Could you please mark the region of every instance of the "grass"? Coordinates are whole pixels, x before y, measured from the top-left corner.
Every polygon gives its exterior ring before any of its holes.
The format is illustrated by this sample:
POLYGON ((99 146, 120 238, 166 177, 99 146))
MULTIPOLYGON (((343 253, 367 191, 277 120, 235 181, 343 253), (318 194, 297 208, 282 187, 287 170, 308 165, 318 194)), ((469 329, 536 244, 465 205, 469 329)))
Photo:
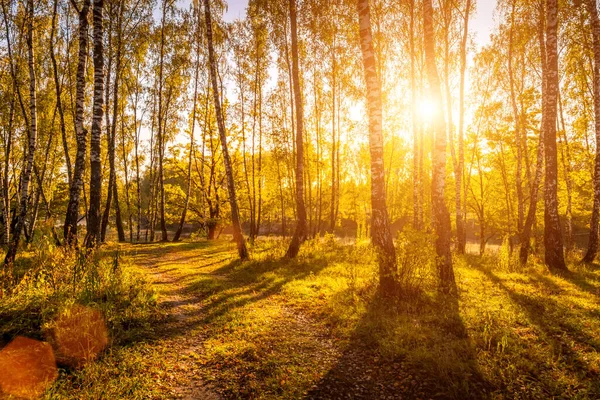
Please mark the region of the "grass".
MULTIPOLYGON (((600 398, 600 314, 598 303, 600 292, 600 267, 569 265, 572 272, 563 276, 552 275, 535 262, 525 270, 516 267, 508 253, 492 257, 455 257, 455 266, 459 291, 458 298, 440 296, 435 290, 434 272, 425 238, 409 235, 404 243, 400 240, 401 263, 413 266, 406 279, 412 289, 394 303, 377 297, 377 267, 369 245, 345 246, 330 238, 307 242, 296 260, 284 260, 285 244, 278 240, 260 240, 254 245, 252 261, 241 263, 235 259, 235 246, 225 240, 120 246, 122 272, 130 278, 103 310, 109 323, 111 345, 99 358, 80 369, 63 368, 55 385, 45 394, 47 398, 171 398, 185 395, 185 388, 200 384, 193 379, 200 376, 202 385, 226 398, 321 398, 336 397, 494 399, 564 398, 589 399, 600 398), (123 302, 127 285, 139 282, 140 303, 123 302), (156 298, 161 306, 154 309, 156 298)), ((0 299, 0 331, 5 339, 21 334, 43 339, 43 325, 62 304, 41 298, 24 303, 0 299)), ((116 245, 110 245, 100 258, 110 267, 116 245)), ((80 295, 77 301, 98 306, 99 301, 80 295)))

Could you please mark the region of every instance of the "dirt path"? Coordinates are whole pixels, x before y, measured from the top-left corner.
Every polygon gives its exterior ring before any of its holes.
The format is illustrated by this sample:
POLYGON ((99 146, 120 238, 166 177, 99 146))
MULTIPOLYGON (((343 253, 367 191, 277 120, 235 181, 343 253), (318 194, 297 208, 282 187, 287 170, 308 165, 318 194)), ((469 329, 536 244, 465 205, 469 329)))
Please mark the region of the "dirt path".
POLYGON ((157 384, 173 398, 190 400, 194 399, 209 400, 216 400, 221 398, 212 387, 201 380, 196 360, 203 350, 202 319, 203 315, 202 304, 202 299, 193 293, 187 290, 182 278, 176 273, 184 268, 189 268, 189 258, 185 257, 173 247, 160 247, 156 246, 150 251, 144 249, 133 255, 134 262, 145 270, 150 281, 159 292, 159 305, 167 315, 165 322, 157 330, 157 335, 162 338, 160 347, 164 349, 163 358, 165 369, 163 374, 156 377, 157 384))
MULTIPOLYGON (((424 397, 422 383, 406 370, 402 362, 388 362, 353 338, 342 340, 333 337, 329 328, 320 319, 289 303, 282 290, 285 279, 269 279, 269 271, 275 264, 256 262, 236 267, 230 242, 207 244, 198 243, 160 244, 141 246, 132 253, 134 263, 141 267, 159 293, 160 304, 169 317, 156 331, 164 365, 164 373, 156 377, 156 382, 170 398, 210 400, 224 398, 365 399, 395 399, 424 397), (221 353, 215 355, 214 344, 221 347, 221 353), (231 317, 229 325, 218 317, 231 317)), ((289 282, 299 276, 296 268, 290 268, 289 282)))

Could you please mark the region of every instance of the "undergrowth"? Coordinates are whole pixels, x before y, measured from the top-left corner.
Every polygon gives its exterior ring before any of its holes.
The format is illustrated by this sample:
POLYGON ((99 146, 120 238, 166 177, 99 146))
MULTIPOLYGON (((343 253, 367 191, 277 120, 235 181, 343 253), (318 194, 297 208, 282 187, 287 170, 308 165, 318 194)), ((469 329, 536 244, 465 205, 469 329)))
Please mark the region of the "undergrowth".
POLYGON ((296 260, 281 259, 286 245, 279 240, 261 240, 256 243, 253 260, 246 263, 233 262, 202 275, 190 288, 207 300, 205 322, 209 333, 202 359, 206 378, 223 389, 227 396, 243 393, 242 397, 297 398, 333 388, 349 395, 358 393, 355 384, 382 391, 383 395, 434 396, 445 398, 597 398, 600 394, 599 380, 600 316, 595 310, 600 289, 600 276, 595 268, 573 267, 571 276, 552 276, 536 258, 526 267, 518 267, 515 254, 507 246, 498 254, 487 256, 455 256, 454 261, 459 291, 457 298, 438 294, 432 243, 429 236, 408 231, 401 234, 397 241, 398 263, 404 295, 395 303, 377 296, 377 264, 369 243, 343 245, 329 237, 307 241, 296 260), (380 376, 377 387, 368 386, 374 371, 383 371, 391 365, 400 365, 401 373, 380 376), (372 365, 342 366, 358 352, 373 357, 372 365), (327 377, 333 374, 350 375, 355 378, 336 387, 327 377), (334 341, 334 352, 323 335, 334 341), (213 274, 223 275, 228 279, 212 279, 213 274), (383 388, 391 383, 402 387, 383 388))
MULTIPOLYGON (((262 238, 252 246, 252 261, 238 262, 234 244, 226 240, 124 246, 118 272, 114 268, 114 250, 97 255, 92 264, 77 268, 77 255, 67 254, 59 266, 50 267, 52 261, 31 263, 13 300, 2 299, 2 311, 15 310, 13 314, 2 314, 2 332, 11 335, 27 333, 41 337, 44 325, 68 301, 93 305, 103 311, 116 342, 104 355, 81 370, 65 371, 48 394, 48 398, 173 398, 158 389, 162 369, 175 376, 180 361, 168 347, 186 338, 198 338, 197 347, 184 359, 194 364, 193 372, 226 398, 325 398, 330 397, 492 399, 600 398, 600 314, 597 309, 600 292, 600 269, 595 265, 570 264, 571 273, 558 276, 549 273, 534 253, 528 266, 517 265, 516 252, 505 243, 498 253, 482 257, 470 255, 453 257, 459 294, 453 298, 438 293, 431 236, 406 230, 396 239, 401 296, 393 300, 378 297, 378 267, 373 250, 367 241, 347 245, 331 236, 306 241, 295 260, 284 259, 286 240, 262 238), (137 262, 168 278, 169 284, 156 287, 160 297, 174 291, 196 303, 201 313, 169 337, 155 342, 141 339, 144 327, 129 343, 127 337, 154 312, 155 296, 130 270, 139 270, 137 262), (43 270, 59 271, 67 271, 48 278, 43 270), (71 284, 74 273, 79 277, 75 290, 71 284), (10 315, 13 322, 7 324, 3 316, 10 315)), ((60 256, 52 255, 46 260, 61 260, 60 256)))
POLYGON ((83 250, 55 246, 48 242, 35 243, 22 251, 13 268, 3 270, 3 295, 0 299, 0 347, 19 335, 42 341, 52 341, 51 334, 58 317, 81 306, 99 313, 104 322, 108 335, 108 345, 99 356, 99 360, 74 369, 67 365, 59 365, 61 377, 50 392, 49 397, 57 398, 72 392, 75 387, 90 384, 95 378, 90 371, 103 363, 122 347, 142 336, 147 337, 152 334, 154 323, 162 317, 157 307, 157 293, 139 272, 135 272, 127 259, 123 258, 118 248, 112 247, 90 254, 83 250))

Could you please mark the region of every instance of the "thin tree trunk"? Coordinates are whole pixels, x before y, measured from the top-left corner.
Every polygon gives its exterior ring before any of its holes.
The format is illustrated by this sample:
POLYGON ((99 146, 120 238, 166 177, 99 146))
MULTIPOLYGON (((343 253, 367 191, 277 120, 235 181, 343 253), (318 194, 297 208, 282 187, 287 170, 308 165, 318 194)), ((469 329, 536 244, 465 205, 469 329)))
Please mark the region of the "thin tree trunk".
POLYGON ((440 81, 436 65, 435 42, 435 35, 433 23, 433 8, 431 0, 424 0, 423 7, 424 46, 427 72, 431 92, 440 114, 435 118, 434 123, 435 136, 433 154, 432 195, 432 200, 434 227, 437 236, 435 246, 438 257, 437 262, 441 291, 445 293, 455 293, 456 286, 450 247, 451 243, 450 237, 451 233, 450 215, 444 199, 446 172, 446 130, 444 117, 442 112, 443 106, 440 81))
POLYGON ((572 176, 571 157, 564 116, 561 94, 559 87, 558 96, 558 103, 561 129, 558 134, 558 140, 561 147, 561 159, 563 166, 563 171, 567 193, 567 200, 565 228, 565 246, 567 254, 573 250, 573 230, 572 205, 573 185, 572 176))
POLYGON ((515 8, 516 0, 513 0, 511 8, 511 16, 509 40, 508 60, 508 70, 510 89, 511 104, 513 113, 515 134, 515 144, 517 151, 516 179, 517 209, 517 229, 518 233, 521 233, 523 227, 524 215, 524 201, 522 183, 522 166, 523 152, 521 136, 521 129, 520 116, 517 104, 515 89, 513 66, 514 33, 515 27, 515 8))
POLYGON ((22 231, 25 223, 29 198, 29 185, 32 172, 37 141, 37 115, 36 82, 34 52, 33 44, 34 4, 34 0, 28 0, 27 7, 28 12, 27 21, 28 26, 26 42, 27 42, 29 75, 30 82, 29 87, 29 108, 30 106, 28 145, 26 154, 24 154, 24 169, 21 176, 20 203, 15 218, 15 228, 13 236, 10 242, 4 262, 4 266, 8 266, 13 264, 19 245, 22 231))
POLYGON ((104 99, 104 73, 103 69, 104 65, 103 42, 103 14, 104 0, 94 0, 93 7, 93 34, 94 50, 93 54, 94 74, 93 111, 91 136, 90 151, 90 183, 89 208, 87 222, 87 231, 85 242, 87 248, 91 248, 95 247, 100 243, 101 227, 101 195, 102 191, 101 160, 101 143, 102 123, 104 99))
MULTIPOLYGON (((194 134, 196 122, 197 99, 198 91, 198 82, 200 63, 200 40, 199 33, 197 30, 196 35, 196 59, 194 75, 194 89, 191 121, 190 134, 190 143, 187 173, 188 174, 186 195, 179 225, 173 239, 173 242, 179 241, 182 233, 185 222, 187 211, 189 207, 192 183, 192 161, 194 157, 194 134)), ((195 11, 200 15, 200 9, 195 11)), ((199 21, 198 20, 197 29, 199 31, 199 21)))
POLYGON ((307 218, 304 200, 304 154, 303 131, 303 121, 304 117, 303 110, 302 95, 299 78, 299 63, 296 12, 296 0, 289 0, 290 23, 291 27, 292 67, 292 77, 294 93, 294 99, 296 114, 296 196, 297 222, 295 231, 286 253, 286 258, 296 258, 301 246, 307 235, 307 218))
POLYGON ((165 21, 167 9, 167 0, 163 0, 161 27, 159 70, 158 107, 158 131, 157 133, 159 158, 158 163, 159 197, 159 209, 160 215, 161 239, 163 241, 168 241, 168 238, 165 219, 165 202, 164 179, 164 150, 163 113, 162 91, 163 87, 164 57, 165 35, 165 21))
POLYGON ((255 236, 259 236, 262 216, 262 190, 263 186, 262 173, 262 152, 263 142, 262 103, 262 82, 259 76, 259 86, 260 90, 259 95, 259 145, 258 152, 258 200, 256 221, 255 232, 255 236))
POLYGON ((332 64, 332 133, 331 156, 331 194, 330 217, 330 232, 335 234, 336 216, 336 172, 336 145, 337 147, 336 138, 336 114, 336 110, 337 68, 337 61, 335 51, 335 35, 333 35, 332 64))
MULTIPOLYGON (((527 264, 529 253, 531 249, 530 242, 532 232, 535 222, 538 196, 540 186, 544 172, 545 146, 544 134, 545 120, 547 116, 546 107, 546 97, 542 96, 542 117, 536 163, 536 172, 534 178, 530 196, 530 204, 521 237, 521 244, 519 257, 522 265, 527 264)), ((545 28, 544 10, 543 3, 540 3, 538 31, 538 37, 540 52, 542 75, 542 92, 545 92, 546 82, 547 79, 546 72, 547 67, 546 62, 546 48, 544 32, 545 28)))
MULTIPOLYGON (((114 192, 113 187, 116 179, 114 150, 115 148, 115 139, 112 132, 110 114, 109 110, 110 106, 110 82, 112 73, 113 57, 113 46, 112 42, 113 36, 113 2, 109 2, 108 7, 107 48, 106 55, 108 63, 106 71, 105 96, 106 111, 104 115, 105 119, 106 129, 107 155, 109 166, 109 179, 105 206, 102 214, 101 227, 101 232, 100 241, 105 242, 106 231, 108 226, 113 196, 114 192)), ((115 101, 113 104, 113 110, 116 110, 117 104, 117 95, 115 90, 113 97, 115 101)), ((112 126, 116 126, 116 120, 113 118, 112 126)), ((115 72, 115 80, 117 75, 115 72)))
POLYGON ((0 203, 0 216, 2 224, 2 228, 0 231, 0 244, 7 244, 10 239, 10 208, 9 185, 9 169, 13 137, 13 128, 15 105, 14 94, 9 104, 8 127, 4 140, 5 147, 4 152, 4 166, 2 176, 0 180, 1 184, 0 194, 2 195, 2 200, 0 203))
MULTIPOLYGON (((134 148, 135 156, 136 178, 136 202, 137 210, 136 237, 136 241, 139 242, 140 240, 141 228, 142 212, 141 189, 140 165, 139 160, 139 146, 141 123, 138 129, 137 122, 137 96, 138 96, 137 92, 138 88, 136 83, 136 101, 134 107, 134 119, 135 139, 134 148)), ((143 118, 143 112, 142 115, 143 118)))
POLYGON ((415 67, 415 29, 415 0, 410 0, 410 15, 409 38, 410 64, 411 94, 411 117, 413 140, 413 168, 412 172, 413 182, 413 228, 417 230, 421 230, 419 212, 419 188, 420 184, 419 165, 419 149, 418 126, 416 107, 417 101, 415 67))
POLYGON ((464 104, 465 90, 465 82, 467 62, 467 46, 469 27, 469 18, 471 10, 471 0, 466 1, 463 31, 460 50, 460 77, 459 100, 459 115, 458 138, 458 160, 455 171, 456 203, 457 246, 457 250, 459 254, 464 254, 466 245, 466 236, 464 204, 466 203, 466 193, 463 182, 464 178, 464 120, 465 108, 464 104))
POLYGON ((76 85, 75 118, 76 148, 76 155, 74 168, 69 191, 69 201, 65 218, 64 231, 65 245, 72 245, 76 243, 77 239, 77 227, 79 219, 80 203, 80 198, 83 185, 83 175, 85 167, 85 160, 87 148, 87 137, 88 133, 84 126, 85 78, 87 66, 88 50, 88 34, 89 28, 88 17, 91 0, 84 0, 81 9, 76 8, 76 3, 72 1, 73 6, 77 11, 79 18, 79 46, 76 85))
MULTIPOLYGON (((124 170, 125 188, 125 196, 127 211, 128 222, 129 232, 129 241, 133 243, 133 219, 131 207, 130 194, 129 164, 128 160, 128 156, 126 148, 124 126, 124 119, 123 110, 121 110, 121 117, 120 121, 121 129, 121 146, 123 162, 124 170)), ((134 125, 134 129, 136 129, 135 124, 134 125)), ((117 225, 119 220, 117 219, 117 225)))
POLYGON ((594 169, 593 187, 594 193, 592 215, 591 214, 589 241, 587 250, 582 262, 593 263, 600 246, 600 143, 600 22, 595 0, 586 0, 586 5, 591 18, 592 25, 593 47, 594 61, 593 70, 594 74, 593 79, 594 107, 596 150, 594 169))
POLYGON ((207 33, 207 42, 209 58, 209 65, 212 84, 215 110, 223 156, 226 173, 232 219, 234 240, 236 241, 239 257, 243 260, 247 260, 249 256, 244 237, 242 233, 235 189, 235 184, 232 165, 228 150, 225 125, 219 94, 219 88, 217 80, 217 61, 214 53, 212 31, 212 20, 210 12, 210 0, 204 0, 205 12, 205 18, 207 33))
POLYGON ((564 258, 564 248, 558 209, 557 183, 558 179, 557 156, 557 111, 558 79, 558 0, 546 0, 546 41, 547 75, 544 97, 548 98, 546 110, 547 116, 544 121, 545 175, 545 189, 544 197, 545 203, 544 226, 545 263, 551 270, 560 271, 567 270, 564 258))
POLYGON ((124 227, 122 219, 122 215, 118 195, 118 189, 116 179, 113 185, 113 192, 115 212, 115 216, 118 239, 119 242, 125 242, 125 234, 124 227))
POLYGON ((379 281, 381 293, 387 296, 397 293, 397 264, 395 248, 391 234, 386 203, 384 158, 383 153, 382 106, 381 88, 377 70, 371 30, 370 8, 368 0, 357 0, 357 7, 360 35, 360 41, 367 93, 369 132, 369 145, 371 161, 371 205, 372 209, 371 222, 371 239, 377 249, 379 265, 379 281))
POLYGON ((67 172, 69 187, 72 183, 72 168, 71 159, 69 153, 63 107, 61 98, 62 90, 59 79, 58 67, 54 47, 55 32, 57 23, 57 16, 58 0, 54 0, 52 22, 50 40, 50 54, 52 65, 56 96, 56 105, 59 116, 60 128, 67 172))

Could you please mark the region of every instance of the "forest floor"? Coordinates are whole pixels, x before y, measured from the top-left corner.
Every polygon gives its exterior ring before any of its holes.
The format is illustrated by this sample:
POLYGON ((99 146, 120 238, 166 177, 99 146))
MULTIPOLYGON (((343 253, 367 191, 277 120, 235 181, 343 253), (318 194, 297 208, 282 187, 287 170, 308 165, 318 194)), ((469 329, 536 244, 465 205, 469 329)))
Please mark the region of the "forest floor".
MULTIPOLYGON (((600 266, 570 266, 572 272, 563 276, 550 275, 539 263, 516 273, 510 258, 469 256, 454 258, 459 292, 458 299, 437 294, 430 271, 415 273, 417 289, 396 302, 382 301, 376 296, 377 266, 368 245, 347 246, 328 239, 307 242, 296 260, 281 259, 286 249, 280 240, 260 240, 252 247, 253 261, 238 262, 234 245, 229 240, 105 246, 102 257, 109 258, 118 249, 124 269, 132 272, 131 287, 138 281, 157 304, 137 313, 120 325, 107 321, 118 328, 110 347, 96 360, 79 369, 61 368, 58 381, 46 393, 46 398, 200 399, 245 398, 290 399, 459 399, 600 398, 600 266)), ((0 302, 0 331, 5 337, 28 333, 16 323, 23 310, 9 314, 0 302)), ((403 259, 418 263, 421 258, 414 255, 403 259)), ((29 323, 33 337, 36 324, 29 323)), ((427 252, 421 245, 416 252, 427 252)))
POLYGON ((418 382, 401 362, 387 362, 363 344, 335 335, 326 321, 319 319, 294 303, 293 299, 283 293, 285 285, 318 273, 326 266, 323 262, 264 260, 242 264, 238 262, 229 242, 203 243, 176 243, 136 246, 131 249, 133 262, 147 271, 161 298, 159 304, 169 317, 161 330, 163 344, 170 352, 163 355, 165 364, 178 366, 176 370, 168 374, 171 393, 178 397, 209 400, 224 397, 316 398, 425 398, 424 382, 418 382))

